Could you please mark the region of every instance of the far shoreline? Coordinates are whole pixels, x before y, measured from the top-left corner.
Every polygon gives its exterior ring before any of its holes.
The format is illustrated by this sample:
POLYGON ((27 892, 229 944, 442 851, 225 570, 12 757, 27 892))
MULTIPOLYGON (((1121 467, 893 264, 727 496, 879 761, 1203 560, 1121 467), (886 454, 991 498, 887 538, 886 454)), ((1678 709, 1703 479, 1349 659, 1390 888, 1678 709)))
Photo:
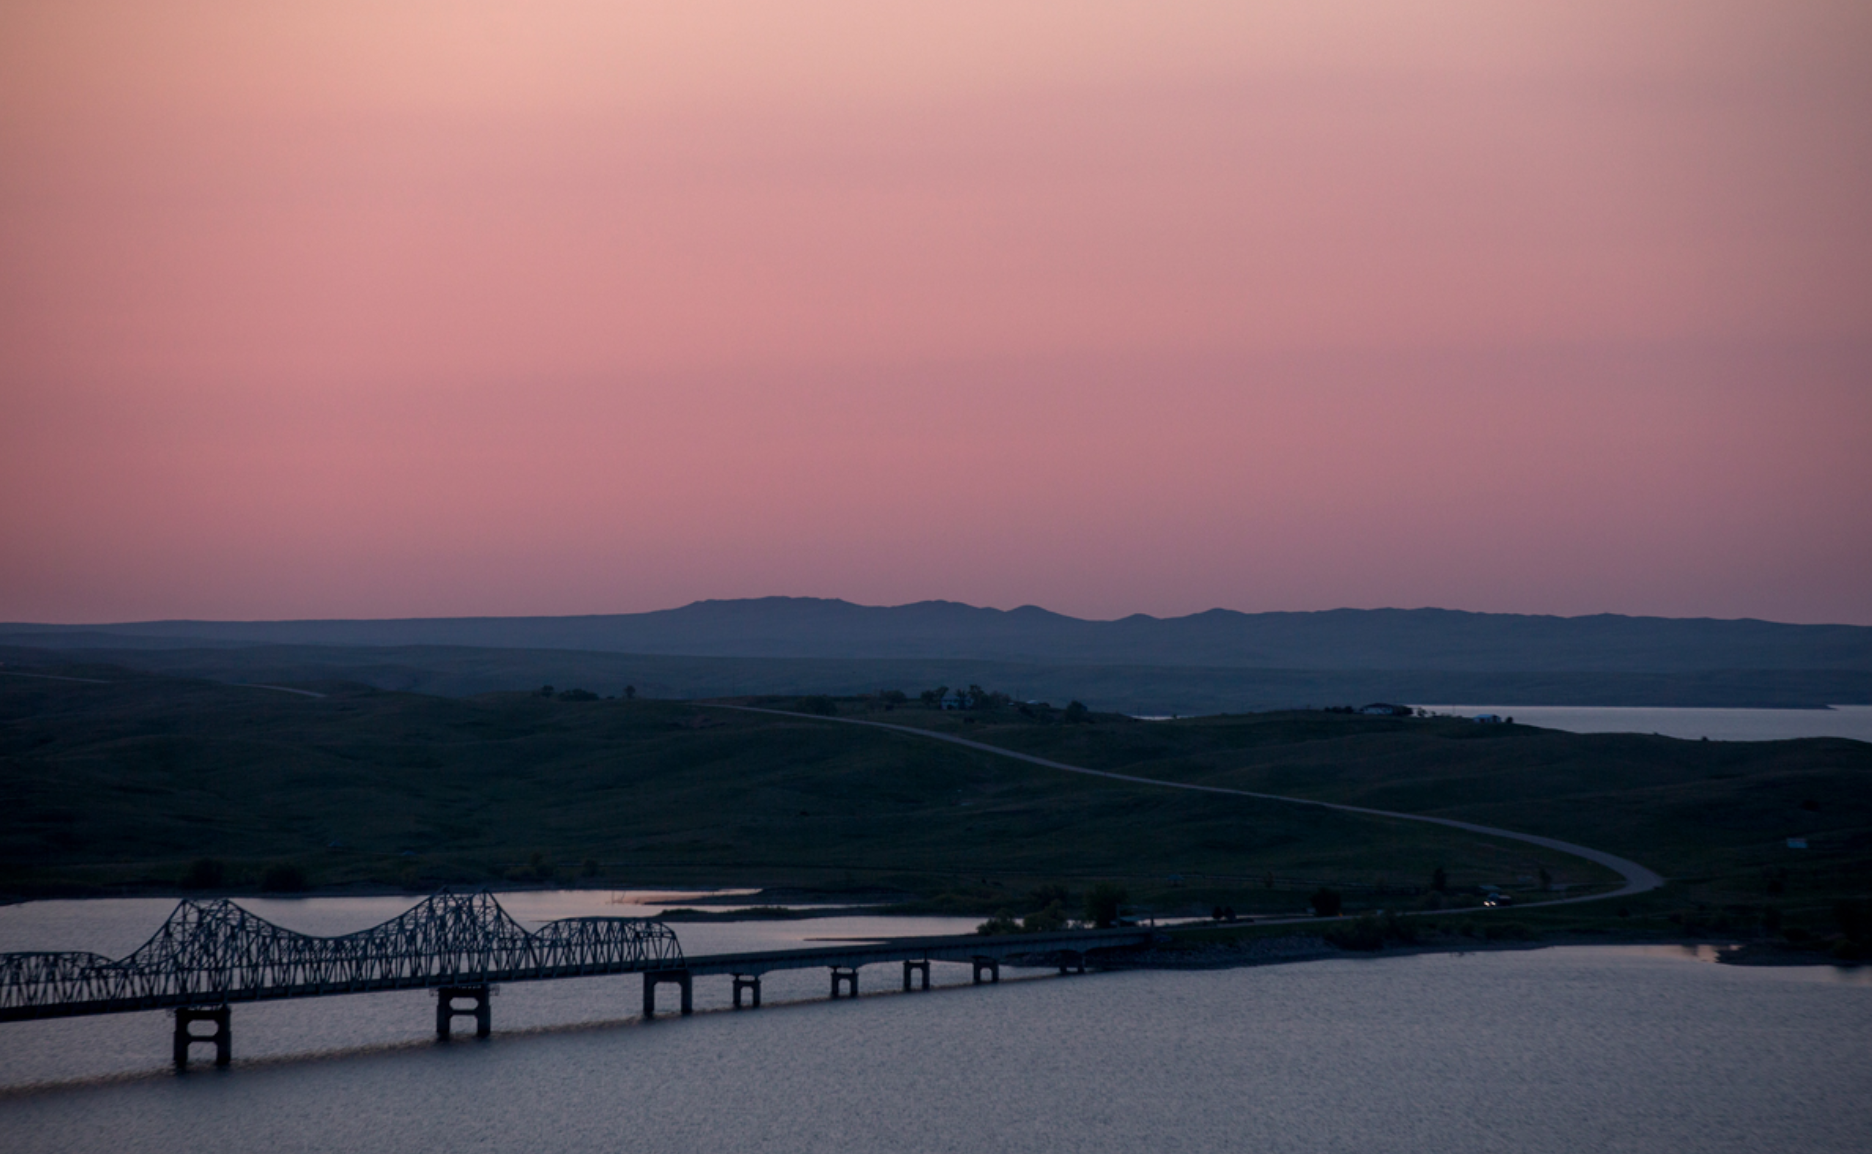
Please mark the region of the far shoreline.
MULTIPOLYGON (((1101 972, 1233 969, 1331 959, 1384 959, 1425 955, 1520 951, 1564 947, 1673 947, 1693 954, 1707 947, 1717 952, 1712 964, 1743 966, 1825 966, 1854 971, 1868 963, 1765 938, 1671 936, 1642 930, 1532 931, 1529 937, 1384 944, 1376 949, 1334 945, 1319 932, 1350 925, 1378 911, 1359 911, 1328 918, 1314 916, 1247 918, 1232 922, 1193 919, 1162 924, 1159 944, 1116 951, 1092 965, 1101 972), (1227 933, 1232 940, 1177 944, 1176 936, 1227 933)), ((885 913, 889 901, 809 905, 788 904, 818 897, 818 892, 789 887, 756 890, 723 886, 711 888, 523 885, 506 888, 483 887, 496 896, 557 893, 615 894, 650 892, 682 895, 681 904, 655 916, 679 929, 684 924, 731 924, 873 916, 910 920, 972 918, 986 915, 919 912, 885 913)), ((183 894, 156 891, 0 897, 0 908, 54 901, 139 900, 243 900, 286 901, 400 897, 414 904, 431 895, 384 885, 361 883, 286 893, 247 891, 183 894)), ((1411 911, 1413 917, 1457 917, 1481 910, 1411 911)))

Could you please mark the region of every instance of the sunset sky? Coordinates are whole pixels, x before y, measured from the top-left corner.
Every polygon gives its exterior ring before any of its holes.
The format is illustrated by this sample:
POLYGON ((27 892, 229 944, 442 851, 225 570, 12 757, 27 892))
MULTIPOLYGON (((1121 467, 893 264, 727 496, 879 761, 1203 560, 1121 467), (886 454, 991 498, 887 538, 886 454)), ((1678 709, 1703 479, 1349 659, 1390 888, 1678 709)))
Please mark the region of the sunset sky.
POLYGON ((1563 614, 1609 612, 1872 622, 1872 3, 1835 2, 1239 3, 573 2, 0 0, 0 621, 625 613, 706 598, 798 594, 891 604, 934 597, 1094 616, 1394 605, 1563 614))

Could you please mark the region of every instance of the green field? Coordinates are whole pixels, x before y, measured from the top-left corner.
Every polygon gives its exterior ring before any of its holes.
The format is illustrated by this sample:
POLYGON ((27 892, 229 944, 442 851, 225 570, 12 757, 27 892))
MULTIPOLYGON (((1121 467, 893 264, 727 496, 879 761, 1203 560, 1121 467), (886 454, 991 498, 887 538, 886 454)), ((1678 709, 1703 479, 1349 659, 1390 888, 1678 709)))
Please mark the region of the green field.
MULTIPOLYGON (((0 888, 14 894, 176 890, 198 858, 224 863, 220 890, 257 888, 269 867, 290 866, 315 887, 463 884, 708 885, 891 891, 931 908, 1017 909, 1034 887, 1117 880, 1145 907, 1167 914, 1228 902, 1243 912, 1299 911, 1318 885, 1339 888, 1353 908, 1420 902, 1433 870, 1443 867, 1453 893, 1486 883, 1531 891, 1537 878, 1585 890, 1611 881, 1605 871, 1560 854, 1427 825, 1086 778, 888 731, 664 701, 568 700, 516 693, 454 699, 327 684, 320 698, 102 667, 66 666, 52 671, 108 684, 0 676, 0 888)), ((1591 845, 1638 860, 1678 880, 1665 894, 1636 903, 1633 918, 1782 904, 1796 920, 1865 889, 1872 872, 1872 745, 1833 739, 1747 744, 1576 734, 1454 721, 1286 712, 1147 723, 1106 715, 1068 725, 1058 711, 954 713, 846 699, 840 714, 933 728, 1083 766, 1469 820, 1591 845), (1806 836, 1810 850, 1787 850, 1791 835, 1806 836)))

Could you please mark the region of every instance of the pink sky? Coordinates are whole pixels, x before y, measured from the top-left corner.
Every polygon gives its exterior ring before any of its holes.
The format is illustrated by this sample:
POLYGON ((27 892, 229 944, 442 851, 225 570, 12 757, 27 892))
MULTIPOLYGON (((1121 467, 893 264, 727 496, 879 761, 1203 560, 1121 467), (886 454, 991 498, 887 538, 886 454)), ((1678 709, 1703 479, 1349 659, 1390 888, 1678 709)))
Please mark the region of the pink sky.
POLYGON ((0 32, 0 621, 622 612, 719 597, 799 593, 887 604, 936 597, 1088 615, 1400 605, 1569 614, 1602 611, 1872 623, 1872 5, 1841 3, 836 3, 150 3, 4 2, 0 32))

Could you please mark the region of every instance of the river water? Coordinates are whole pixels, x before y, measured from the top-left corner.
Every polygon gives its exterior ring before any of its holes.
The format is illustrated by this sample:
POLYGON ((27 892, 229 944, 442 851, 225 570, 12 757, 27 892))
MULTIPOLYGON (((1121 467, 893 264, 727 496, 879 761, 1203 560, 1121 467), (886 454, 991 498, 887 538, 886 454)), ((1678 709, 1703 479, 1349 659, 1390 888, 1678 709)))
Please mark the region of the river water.
POLYGON ((1821 709, 1767 709, 1464 705, 1430 705, 1421 707, 1439 713, 1473 716, 1488 714, 1514 717, 1518 723, 1579 733, 1629 733, 1652 734, 1695 740, 1706 737, 1713 741, 1764 741, 1811 737, 1844 737, 1872 743, 1872 705, 1842 705, 1821 709))
MULTIPOLYGON (((1526 951, 1341 959, 1218 971, 1039 976, 971 989, 967 967, 937 965, 938 991, 903 996, 897 966, 865 969, 862 1000, 826 1002, 823 970, 770 975, 762 1011, 726 1011, 727 978, 697 980, 697 1015, 639 1022, 640 979, 624 977, 510 985, 494 1000, 494 1038, 436 1044, 429 996, 413 991, 234 1008, 234 1067, 168 1071, 169 1019, 160 1013, 0 1025, 0 1149, 17 1152, 420 1151, 1340 1151, 1865 1151, 1872 1126, 1866 1039, 1872 1036, 1872 984, 1863 970, 1742 968, 1711 964, 1677 948, 1561 947, 1526 951)), ((41 902, 0 910, 0 948, 133 947, 168 911, 168 902, 41 902)), ((677 926, 689 953, 764 947, 809 938, 955 930, 955 919, 844 918, 677 926)), ((409 903, 375 898, 250 903, 285 924, 331 932, 362 928, 409 903)), ((633 911, 584 893, 503 896, 521 919, 633 911)))

